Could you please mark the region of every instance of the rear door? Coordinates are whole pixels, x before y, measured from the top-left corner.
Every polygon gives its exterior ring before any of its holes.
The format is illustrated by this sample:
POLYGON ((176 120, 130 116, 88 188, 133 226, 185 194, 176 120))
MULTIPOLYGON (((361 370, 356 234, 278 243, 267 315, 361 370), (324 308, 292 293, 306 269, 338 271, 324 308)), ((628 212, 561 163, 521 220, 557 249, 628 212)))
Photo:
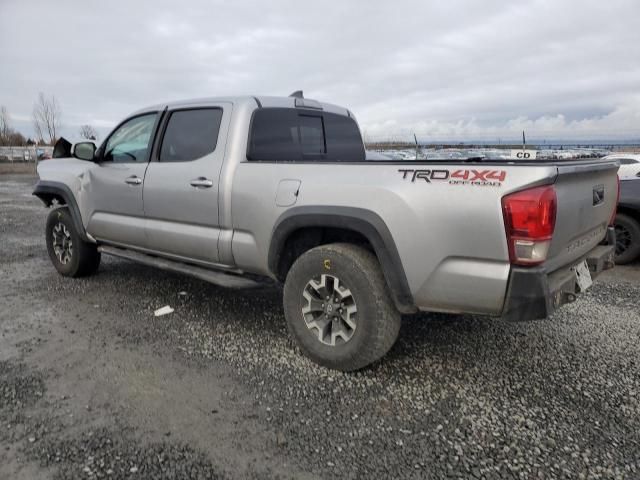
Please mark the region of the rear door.
POLYGON ((146 173, 144 188, 144 206, 147 243, 150 249, 169 256, 209 263, 218 263, 219 215, 218 211, 219 177, 224 158, 227 134, 232 110, 232 103, 221 102, 195 107, 187 106, 170 109, 167 113, 153 156, 146 173))
POLYGON ((120 124, 105 141, 97 153, 98 157, 98 166, 87 171, 88 181, 86 185, 87 193, 86 197, 89 211, 88 233, 99 240, 134 247, 145 247, 146 241, 143 224, 144 215, 143 204, 143 185, 155 132, 158 122, 159 112, 149 112, 129 118, 120 124))

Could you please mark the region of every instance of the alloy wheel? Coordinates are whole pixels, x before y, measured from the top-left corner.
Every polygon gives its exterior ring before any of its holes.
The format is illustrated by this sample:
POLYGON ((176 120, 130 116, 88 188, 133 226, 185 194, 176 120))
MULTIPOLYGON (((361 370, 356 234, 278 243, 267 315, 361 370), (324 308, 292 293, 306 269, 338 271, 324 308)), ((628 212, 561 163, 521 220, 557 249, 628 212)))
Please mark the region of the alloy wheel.
POLYGON ((63 223, 59 222, 54 227, 52 231, 53 241, 53 250, 59 262, 64 265, 70 262, 73 254, 73 244, 70 232, 63 223))
POLYGON ((321 343, 331 346, 341 345, 351 340, 356 329, 357 307, 355 300, 349 288, 337 277, 333 275, 323 274, 310 280, 303 289, 302 295, 304 299, 302 310, 302 315, 308 329, 313 331, 321 343))

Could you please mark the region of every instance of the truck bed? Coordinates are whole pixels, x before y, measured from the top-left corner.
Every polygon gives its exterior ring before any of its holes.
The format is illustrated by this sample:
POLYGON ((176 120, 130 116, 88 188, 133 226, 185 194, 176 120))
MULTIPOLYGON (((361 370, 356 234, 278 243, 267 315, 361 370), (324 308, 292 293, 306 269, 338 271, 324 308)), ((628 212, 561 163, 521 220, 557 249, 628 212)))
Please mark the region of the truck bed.
POLYGON ((251 202, 251 198, 273 198, 283 177, 299 183, 289 209, 301 213, 307 210, 334 212, 344 209, 356 209, 374 214, 388 231, 398 252, 397 262, 402 265, 413 300, 420 309, 453 312, 468 312, 501 315, 511 267, 509 257, 501 200, 507 194, 538 185, 555 185, 558 199, 557 223, 547 262, 542 266, 550 273, 578 260, 603 240, 616 202, 617 190, 616 162, 590 158, 554 161, 515 161, 476 159, 461 161, 443 160, 339 162, 248 162, 239 164, 235 173, 232 199, 234 236, 232 246, 234 259, 239 259, 240 268, 269 273, 268 256, 271 236, 282 216, 293 213, 284 208, 274 210, 271 205, 251 202), (604 195, 601 205, 593 206, 594 189, 603 185, 604 195), (472 181, 478 173, 484 180, 472 181))

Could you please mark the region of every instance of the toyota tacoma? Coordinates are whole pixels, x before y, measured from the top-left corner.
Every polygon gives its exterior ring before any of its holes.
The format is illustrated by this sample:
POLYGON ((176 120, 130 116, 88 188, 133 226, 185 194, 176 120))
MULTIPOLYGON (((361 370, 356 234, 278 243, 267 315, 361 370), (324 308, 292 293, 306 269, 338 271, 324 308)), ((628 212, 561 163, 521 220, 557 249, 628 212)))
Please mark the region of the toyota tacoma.
POLYGON ((297 92, 288 97, 236 97, 203 99, 162 104, 139 110, 117 125, 98 148, 91 142, 79 142, 68 149, 67 157, 44 162, 37 168, 40 179, 33 193, 51 208, 46 224, 46 244, 51 261, 61 275, 75 277, 96 273, 103 253, 198 277, 221 286, 241 288, 257 285, 261 276, 283 282, 284 313, 289 330, 304 353, 320 365, 344 371, 360 369, 381 358, 395 344, 402 315, 421 311, 477 314, 515 320, 542 319, 589 287, 595 275, 614 266, 615 234, 612 227, 618 193, 617 160, 581 159, 553 161, 508 160, 480 158, 367 161, 359 127, 351 110, 309 99, 297 92))

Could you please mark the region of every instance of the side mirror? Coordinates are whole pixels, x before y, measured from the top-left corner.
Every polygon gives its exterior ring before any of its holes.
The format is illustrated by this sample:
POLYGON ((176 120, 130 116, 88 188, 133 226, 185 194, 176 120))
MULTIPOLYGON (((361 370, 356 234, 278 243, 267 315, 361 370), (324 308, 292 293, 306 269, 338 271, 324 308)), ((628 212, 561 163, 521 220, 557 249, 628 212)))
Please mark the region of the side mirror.
POLYGON ((82 160, 93 161, 95 156, 96 146, 93 142, 81 142, 74 145, 74 157, 82 160))

